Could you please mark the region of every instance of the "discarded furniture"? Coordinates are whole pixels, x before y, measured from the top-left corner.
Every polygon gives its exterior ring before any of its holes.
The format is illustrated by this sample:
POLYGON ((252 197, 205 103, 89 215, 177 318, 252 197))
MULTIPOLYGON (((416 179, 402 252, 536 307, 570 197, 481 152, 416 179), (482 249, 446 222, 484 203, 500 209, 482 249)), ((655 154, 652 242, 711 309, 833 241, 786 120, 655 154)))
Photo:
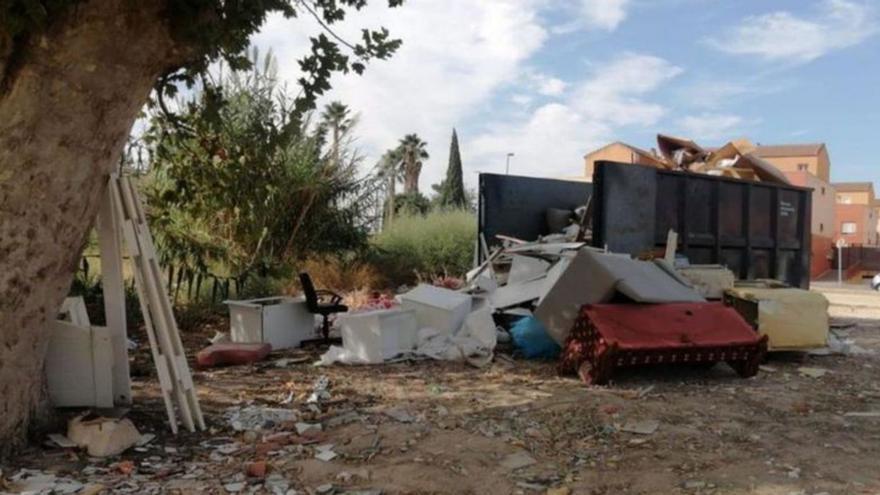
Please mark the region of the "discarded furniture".
POLYGON ((68 317, 74 321, 55 320, 49 323, 49 342, 45 360, 45 369, 49 401, 54 407, 85 407, 114 408, 113 371, 114 356, 109 328, 90 325, 82 298, 67 298, 64 307, 68 317))
POLYGON ((734 287, 735 277, 733 273, 725 267, 718 265, 691 265, 691 266, 676 268, 677 272, 694 287, 695 291, 705 298, 716 300, 721 300, 724 296, 725 291, 734 287))
POLYGON ((471 309, 471 297, 463 293, 425 284, 419 284, 416 288, 399 296, 402 308, 414 311, 419 329, 426 328, 431 328, 445 334, 454 334, 460 329, 471 309))
POLYGON ((415 349, 418 339, 418 325, 415 311, 411 310, 391 309, 348 313, 341 316, 338 321, 341 330, 343 347, 353 361, 368 364, 380 363, 404 352, 410 352, 415 349))
POLYGON ((322 316, 322 324, 321 329, 322 335, 325 341, 329 339, 329 315, 348 311, 348 307, 340 303, 343 297, 329 290, 323 289, 316 289, 308 273, 302 271, 299 275, 302 288, 305 296, 305 300, 308 311, 314 314, 318 314, 322 316))
POLYGON ((304 298, 280 297, 270 297, 248 300, 229 300, 225 302, 229 307, 231 341, 237 343, 267 343, 276 350, 299 347, 302 341, 313 338, 315 329, 315 318, 310 311, 304 298))
POLYGON ((735 287, 726 291, 724 301, 733 308, 762 335, 768 336, 768 347, 769 351, 792 350, 806 350, 825 347, 827 343, 829 327, 828 308, 829 304, 825 296, 819 293, 792 288, 735 287))
POLYGON ((196 356, 196 362, 199 368, 208 368, 220 366, 225 366, 249 364, 260 361, 266 358, 272 349, 271 345, 267 343, 217 343, 209 346, 198 352, 196 356))
POLYGON ((732 270, 738 279, 774 278, 805 289, 809 287, 810 261, 811 189, 769 182, 757 182, 684 172, 678 172, 637 165, 600 161, 596 167, 593 184, 592 246, 637 256, 646 252, 663 251, 670 228, 678 234, 678 252, 695 264, 721 264, 732 270))
POLYGON ((564 347, 559 364, 559 372, 564 375, 577 374, 586 384, 603 384, 608 382, 617 368, 632 366, 659 364, 691 364, 725 362, 744 378, 755 375, 767 348, 767 336, 758 336, 737 312, 721 303, 700 303, 648 304, 601 304, 584 306, 564 347))
POLYGON ((540 302, 534 314, 541 322, 549 335, 560 345, 564 344, 578 316, 582 305, 609 302, 616 299, 644 303, 701 302, 705 300, 681 279, 660 260, 654 262, 635 260, 626 255, 597 252, 591 249, 581 249, 540 302))

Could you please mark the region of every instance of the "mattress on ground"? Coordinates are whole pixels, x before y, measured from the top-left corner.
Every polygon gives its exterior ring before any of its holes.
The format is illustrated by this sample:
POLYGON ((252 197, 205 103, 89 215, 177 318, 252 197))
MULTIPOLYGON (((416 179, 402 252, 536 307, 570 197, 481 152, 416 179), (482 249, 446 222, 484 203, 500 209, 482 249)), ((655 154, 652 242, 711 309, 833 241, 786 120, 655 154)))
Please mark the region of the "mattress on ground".
POLYGON ((670 304, 601 304, 584 306, 564 347, 559 366, 560 374, 578 374, 586 383, 597 384, 607 383, 616 368, 631 366, 654 364, 690 364, 726 362, 743 377, 754 376, 767 348, 767 338, 756 333, 736 311, 719 303, 674 303, 670 304))

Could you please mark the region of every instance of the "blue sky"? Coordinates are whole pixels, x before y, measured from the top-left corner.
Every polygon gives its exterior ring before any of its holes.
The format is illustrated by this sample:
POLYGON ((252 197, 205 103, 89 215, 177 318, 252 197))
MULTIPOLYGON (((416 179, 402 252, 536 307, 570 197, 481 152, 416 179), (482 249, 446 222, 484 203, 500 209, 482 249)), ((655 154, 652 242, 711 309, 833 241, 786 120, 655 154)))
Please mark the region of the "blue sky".
MULTIPOLYGON (((506 153, 514 152, 510 172, 525 175, 562 177, 582 174, 582 155, 615 139, 650 148, 658 132, 683 135, 710 146, 741 136, 765 144, 824 142, 829 145, 833 181, 876 180, 874 147, 880 126, 880 0, 725 1, 721 0, 408 0, 402 8, 389 10, 374 0, 374 5, 338 29, 343 36, 355 37, 357 27, 385 25, 405 42, 392 61, 372 63, 364 76, 339 76, 325 101, 340 99, 360 114, 359 147, 368 165, 405 133, 416 132, 428 142, 431 156, 423 171, 422 189, 439 180, 445 171, 451 128, 458 129, 467 182, 474 185, 477 171, 503 171, 506 153)), ((271 47, 278 57, 280 75, 293 82, 299 74, 295 61, 302 54, 309 34, 317 27, 273 17, 254 40, 259 46, 271 47)))

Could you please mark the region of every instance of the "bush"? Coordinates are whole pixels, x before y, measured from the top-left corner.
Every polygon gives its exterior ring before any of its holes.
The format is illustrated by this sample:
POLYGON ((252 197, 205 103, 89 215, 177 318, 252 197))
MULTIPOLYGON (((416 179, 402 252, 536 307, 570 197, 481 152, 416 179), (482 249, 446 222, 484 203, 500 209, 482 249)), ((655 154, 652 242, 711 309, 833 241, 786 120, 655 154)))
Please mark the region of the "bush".
POLYGON ((417 280, 429 280, 436 276, 443 275, 460 276, 471 268, 477 228, 475 216, 471 213, 460 209, 450 211, 434 211, 424 216, 418 215, 408 215, 395 218, 392 223, 372 239, 372 255, 373 261, 380 271, 392 284, 411 283, 417 280))
MULTIPOLYGON (((316 286, 333 290, 341 293, 362 290, 381 289, 384 284, 383 277, 377 268, 357 253, 354 252, 342 255, 330 255, 318 256, 310 258, 302 265, 301 269, 309 274, 316 286)), ((295 277, 290 292, 296 293, 300 292, 300 281, 295 277)))

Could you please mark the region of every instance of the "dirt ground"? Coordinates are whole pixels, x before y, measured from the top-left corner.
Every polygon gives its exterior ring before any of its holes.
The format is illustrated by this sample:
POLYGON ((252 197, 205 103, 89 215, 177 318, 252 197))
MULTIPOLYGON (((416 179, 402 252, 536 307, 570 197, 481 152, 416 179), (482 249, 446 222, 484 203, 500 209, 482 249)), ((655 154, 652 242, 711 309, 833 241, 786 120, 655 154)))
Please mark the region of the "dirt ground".
MULTIPOLYGON (((368 367, 312 367, 314 354, 275 354, 259 365, 194 372, 210 432, 170 436, 152 377, 137 378, 135 403, 129 415, 142 431, 158 435, 152 442, 115 458, 97 459, 55 446, 35 445, 2 471, 7 478, 26 466, 86 484, 81 492, 146 493, 193 493, 508 494, 512 493, 595 494, 880 494, 880 294, 858 287, 817 286, 829 297, 834 331, 855 343, 857 353, 817 356, 792 353, 772 356, 756 377, 743 380, 723 364, 710 369, 644 368, 620 373, 609 387, 586 387, 575 379, 556 377, 555 363, 514 360, 501 354, 485 369, 437 362, 410 362, 368 367), (259 430, 234 431, 227 415, 242 410, 279 409, 290 417, 261 423, 259 430), (323 375, 329 380, 329 398, 307 404, 314 382, 323 375), (657 430, 647 434, 627 432, 628 426, 648 425, 656 420, 657 430), (322 431, 297 434, 296 423, 321 424, 322 431), (802 366, 828 370, 823 376, 809 377, 798 371, 802 366), (337 457, 325 462, 314 457, 328 450, 337 457), (261 475, 259 461, 266 461, 267 474, 261 475)), ((199 339, 190 338, 193 351, 199 339)))

